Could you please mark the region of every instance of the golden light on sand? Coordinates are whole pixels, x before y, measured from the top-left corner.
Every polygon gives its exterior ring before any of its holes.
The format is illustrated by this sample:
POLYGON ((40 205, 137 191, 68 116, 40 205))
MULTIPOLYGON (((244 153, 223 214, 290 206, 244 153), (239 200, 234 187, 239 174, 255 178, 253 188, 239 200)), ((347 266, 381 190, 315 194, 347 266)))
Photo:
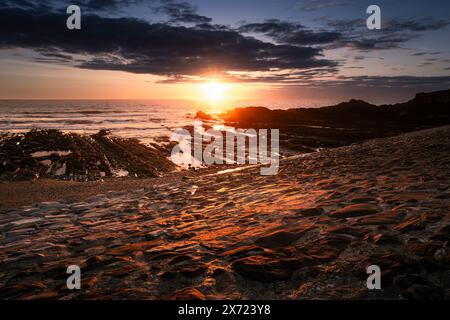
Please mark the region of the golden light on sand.
POLYGON ((221 83, 217 81, 213 81, 202 84, 201 87, 202 99, 207 102, 212 103, 219 103, 224 102, 227 98, 227 93, 229 90, 229 88, 227 84, 221 83))

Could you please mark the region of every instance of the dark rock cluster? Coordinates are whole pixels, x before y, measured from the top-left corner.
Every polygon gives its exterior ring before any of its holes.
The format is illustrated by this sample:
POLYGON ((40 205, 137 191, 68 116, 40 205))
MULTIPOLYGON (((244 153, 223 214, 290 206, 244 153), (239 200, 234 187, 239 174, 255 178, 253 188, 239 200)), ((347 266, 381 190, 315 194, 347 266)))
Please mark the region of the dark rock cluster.
POLYGON ((237 108, 221 115, 226 124, 237 127, 246 128, 280 128, 280 143, 283 148, 297 152, 310 152, 322 148, 343 146, 370 139, 392 136, 407 132, 419 130, 437 126, 450 124, 450 90, 434 92, 417 94, 415 98, 407 102, 390 105, 375 105, 359 100, 352 100, 335 105, 318 108, 299 108, 284 110, 273 110, 263 107, 253 107, 237 108))
POLYGON ((73 133, 65 133, 55 130, 34 130, 21 134, 3 134, 0 138, 0 180, 22 180, 37 179, 43 177, 84 181, 100 179, 106 177, 152 177, 157 176, 162 172, 166 172, 174 169, 174 165, 168 158, 167 150, 157 145, 145 146, 135 139, 124 139, 112 135, 106 130, 102 130, 96 134, 90 135, 80 135, 73 133))

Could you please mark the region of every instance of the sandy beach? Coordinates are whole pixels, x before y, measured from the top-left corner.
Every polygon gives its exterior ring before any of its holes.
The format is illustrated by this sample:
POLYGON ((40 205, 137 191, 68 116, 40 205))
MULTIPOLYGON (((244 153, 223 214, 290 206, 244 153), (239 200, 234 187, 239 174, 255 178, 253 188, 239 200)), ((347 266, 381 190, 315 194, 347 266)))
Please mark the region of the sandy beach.
POLYGON ((450 297, 450 261, 448 243, 450 232, 450 184, 450 126, 389 137, 282 160, 277 176, 260 176, 256 167, 220 175, 204 173, 188 178, 160 178, 123 182, 88 183, 72 192, 75 182, 17 182, 11 185, 1 185, 2 199, 11 199, 4 203, 0 219, 2 263, 0 267, 0 297, 5 298, 32 299, 41 298, 66 299, 315 299, 438 299, 450 297), (72 291, 66 289, 66 267, 73 264, 80 265, 82 274, 82 290, 72 291), (366 287, 367 266, 380 265, 382 273, 382 290, 369 291, 366 287), (20 202, 21 192, 26 195, 27 200, 20 202), (31 205, 32 201, 44 200, 52 200, 31 205), (63 192, 65 201, 56 200, 63 192))
POLYGON ((155 186, 168 183, 178 183, 182 180, 186 180, 193 179, 199 175, 210 174, 218 171, 218 168, 204 168, 200 171, 176 171, 168 173, 161 177, 147 178, 106 178, 102 180, 81 182, 77 181, 49 179, 41 179, 30 181, 6 181, 0 182, 0 210, 15 208, 42 202, 49 202, 53 201, 66 202, 79 202, 89 197, 114 191, 124 191, 144 188, 149 186, 155 186))
POLYGON ((325 318, 374 317, 404 317, 422 312, 425 320, 440 307, 447 312, 450 290, 450 1, 394 1, 262 0, 83 0, 71 1, 4 0, 0 2, 0 250, 0 298, 17 318, 23 310, 33 314, 96 316, 91 307, 99 308, 98 318, 109 311, 124 319, 136 312, 158 318, 201 319, 237 318, 262 319, 302 317, 310 311, 316 316, 329 312, 325 318))

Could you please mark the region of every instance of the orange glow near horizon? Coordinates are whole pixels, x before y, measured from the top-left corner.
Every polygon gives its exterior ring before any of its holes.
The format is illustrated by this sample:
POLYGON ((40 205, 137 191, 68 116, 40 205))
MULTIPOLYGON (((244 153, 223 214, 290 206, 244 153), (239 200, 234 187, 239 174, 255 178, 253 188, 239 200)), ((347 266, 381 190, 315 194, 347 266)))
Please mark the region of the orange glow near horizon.
POLYGON ((118 71, 80 69, 72 67, 27 61, 6 60, 0 73, 0 99, 95 99, 105 100, 110 99, 121 99, 190 100, 198 102, 219 111, 232 106, 235 100, 249 100, 265 98, 275 99, 283 96, 277 96, 271 89, 272 85, 262 84, 249 84, 225 82, 210 76, 203 77, 200 82, 190 82, 169 84, 159 82, 165 78, 144 74, 135 74, 118 71))

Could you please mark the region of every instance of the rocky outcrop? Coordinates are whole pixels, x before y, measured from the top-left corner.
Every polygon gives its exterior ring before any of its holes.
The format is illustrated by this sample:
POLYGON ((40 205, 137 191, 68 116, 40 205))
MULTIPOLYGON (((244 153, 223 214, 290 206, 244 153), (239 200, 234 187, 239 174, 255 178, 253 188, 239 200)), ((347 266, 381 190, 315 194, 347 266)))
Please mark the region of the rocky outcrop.
POLYGON ((275 128, 280 129, 280 143, 283 149, 299 152, 310 152, 320 148, 343 146, 370 139, 393 136, 403 133, 444 125, 450 124, 450 90, 417 94, 415 98, 405 103, 390 105, 374 105, 361 100, 352 100, 335 105, 318 108, 299 108, 284 110, 272 110, 267 108, 254 106, 234 109, 221 115, 226 124, 243 128, 275 128))
POLYGON ((174 169, 174 165, 167 157, 167 151, 158 145, 146 146, 135 139, 124 139, 111 135, 105 129, 96 134, 88 136, 79 135, 74 133, 65 133, 55 130, 34 130, 23 134, 4 134, 0 139, 0 180, 23 180, 43 178, 43 177, 84 181, 101 179, 105 177, 154 177, 174 169))

